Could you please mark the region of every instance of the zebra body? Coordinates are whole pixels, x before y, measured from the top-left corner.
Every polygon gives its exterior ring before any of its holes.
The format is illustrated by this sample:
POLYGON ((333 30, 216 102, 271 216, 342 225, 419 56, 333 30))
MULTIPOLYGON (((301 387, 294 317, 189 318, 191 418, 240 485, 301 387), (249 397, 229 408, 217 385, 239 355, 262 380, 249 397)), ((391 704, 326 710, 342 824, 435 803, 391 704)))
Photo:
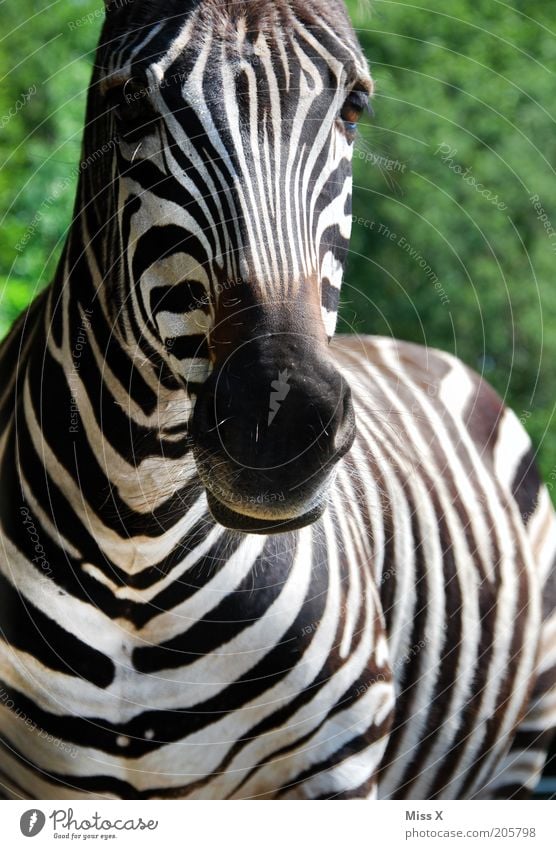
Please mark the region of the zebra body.
POLYGON ((481 379, 449 355, 386 339, 338 337, 329 348, 347 239, 352 114, 370 84, 340 3, 307 14, 294 3, 229 4, 246 14, 220 18, 223 5, 204 1, 151 18, 157 4, 141 3, 109 13, 90 96, 84 160, 75 217, 56 279, 20 319, 0 351, 0 630, 0 782, 12 798, 459 798, 523 793, 536 782, 556 715, 554 581, 556 527, 549 498, 536 473, 530 442, 515 417, 481 379), (96 161, 94 151, 111 136, 103 104, 115 86, 128 123, 112 157, 96 161), (226 103, 225 114, 204 96, 219 55, 226 103), (170 81, 175 74, 186 87, 186 113, 181 131, 170 81), (141 62, 152 90, 124 103, 141 62), (320 116, 305 145, 299 115, 320 116), (169 110, 161 129, 159 97, 169 110))
MULTIPOLYGON (((334 352, 353 388, 360 425, 355 446, 340 466, 327 512, 316 524, 288 534, 257 536, 224 530, 211 519, 193 465, 189 484, 200 506, 186 515, 179 535, 202 535, 167 569, 157 553, 173 543, 146 544, 137 570, 137 540, 129 540, 116 563, 127 579, 71 555, 72 539, 59 549, 29 492, 25 499, 49 564, 60 564, 51 577, 32 560, 34 542, 19 514, 19 544, 9 545, 4 517, 2 584, 17 588, 11 613, 19 629, 2 648, 2 682, 20 712, 37 727, 33 734, 15 711, 3 707, 3 785, 16 796, 71 798, 100 796, 204 798, 370 796, 378 792, 381 797, 474 797, 498 767, 527 703, 537 661, 542 589, 554 552, 554 522, 545 490, 526 492, 534 511, 526 524, 535 532, 530 539, 511 488, 531 448, 512 415, 483 382, 448 355, 381 338, 339 339, 334 352), (42 641, 35 623, 50 622, 42 641), (485 424, 484 405, 491 404, 492 420, 485 424)), ((108 530, 95 527, 96 541, 115 560, 108 530)), ((3 476, 13 459, 6 439, 2 459, 3 476)), ((530 782, 542 762, 534 749, 530 782)), ((19 406, 21 419, 26 419, 23 389, 19 406)), ((554 622, 547 636, 554 651, 554 622)))

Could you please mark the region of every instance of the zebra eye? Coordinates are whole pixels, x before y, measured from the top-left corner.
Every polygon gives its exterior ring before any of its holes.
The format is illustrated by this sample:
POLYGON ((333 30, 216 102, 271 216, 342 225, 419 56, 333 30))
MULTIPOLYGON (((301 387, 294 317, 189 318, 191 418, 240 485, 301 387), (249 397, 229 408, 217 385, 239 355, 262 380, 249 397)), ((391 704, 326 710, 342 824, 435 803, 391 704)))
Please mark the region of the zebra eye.
POLYGON ((368 106, 369 95, 367 91, 355 90, 349 94, 344 103, 341 111, 340 116, 347 134, 350 139, 354 136, 357 128, 357 124, 362 113, 368 106))
POLYGON ((146 83, 133 78, 110 89, 107 95, 107 103, 114 117, 120 136, 127 142, 139 141, 154 130, 155 123, 159 117, 151 102, 149 89, 146 83))

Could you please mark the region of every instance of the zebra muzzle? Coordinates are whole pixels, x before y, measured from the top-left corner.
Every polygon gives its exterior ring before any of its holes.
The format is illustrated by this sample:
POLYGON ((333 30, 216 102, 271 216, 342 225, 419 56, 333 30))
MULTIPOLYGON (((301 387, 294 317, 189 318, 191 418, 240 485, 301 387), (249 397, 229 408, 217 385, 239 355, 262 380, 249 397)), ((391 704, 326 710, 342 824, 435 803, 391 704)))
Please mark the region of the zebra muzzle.
POLYGON ((266 347, 265 358, 255 359, 248 346, 229 358, 224 365, 214 371, 204 385, 197 399, 193 419, 194 454, 199 474, 207 492, 209 507, 214 518, 225 527, 256 533, 274 533, 292 530, 314 522, 325 509, 329 488, 337 463, 352 445, 355 433, 355 419, 349 386, 327 358, 282 341, 273 358, 266 347))

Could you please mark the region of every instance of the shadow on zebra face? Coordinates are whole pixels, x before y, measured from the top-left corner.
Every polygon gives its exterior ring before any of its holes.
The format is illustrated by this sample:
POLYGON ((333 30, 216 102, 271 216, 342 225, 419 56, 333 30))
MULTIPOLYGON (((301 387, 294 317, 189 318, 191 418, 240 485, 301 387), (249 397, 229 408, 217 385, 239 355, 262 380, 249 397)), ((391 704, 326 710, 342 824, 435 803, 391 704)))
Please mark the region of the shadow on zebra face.
POLYGON ((113 270, 120 287, 114 299, 126 337, 133 327, 135 343, 150 361, 159 357, 195 401, 191 432, 196 463, 214 518, 224 526, 252 532, 286 531, 312 522, 322 513, 334 467, 353 443, 354 419, 350 393, 326 350, 335 328, 341 283, 351 229, 351 159, 357 121, 367 102, 372 87, 366 64, 342 3, 308 5, 299 1, 216 3, 204 0, 182 4, 171 0, 155 5, 142 1, 110 7, 97 58, 97 76, 91 92, 86 150, 93 163, 100 141, 116 137, 117 193, 104 172, 109 191, 98 193, 86 208, 119 229, 109 243, 121 245, 121 268, 113 270))

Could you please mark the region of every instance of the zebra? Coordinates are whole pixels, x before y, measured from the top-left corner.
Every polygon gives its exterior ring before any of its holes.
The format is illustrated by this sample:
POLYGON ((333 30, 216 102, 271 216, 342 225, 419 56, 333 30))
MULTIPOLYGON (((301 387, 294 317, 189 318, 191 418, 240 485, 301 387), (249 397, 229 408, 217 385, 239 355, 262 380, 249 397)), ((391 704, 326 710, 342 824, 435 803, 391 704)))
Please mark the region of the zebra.
POLYGON ((529 439, 516 417, 480 377, 450 354, 383 337, 334 336, 351 223, 351 160, 356 128, 374 87, 344 5, 338 0, 136 0, 133 4, 108 2, 88 97, 84 142, 74 216, 54 280, 16 322, 0 351, 0 628, 0 783, 5 797, 43 799, 462 799, 528 796, 539 777, 556 718, 556 523, 529 439))

